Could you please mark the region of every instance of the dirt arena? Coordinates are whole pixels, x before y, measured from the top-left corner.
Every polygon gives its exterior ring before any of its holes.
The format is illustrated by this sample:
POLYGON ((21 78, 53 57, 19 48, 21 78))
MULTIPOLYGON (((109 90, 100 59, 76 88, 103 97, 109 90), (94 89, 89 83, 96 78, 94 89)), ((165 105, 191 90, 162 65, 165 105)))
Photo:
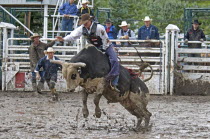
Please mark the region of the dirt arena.
POLYGON ((83 138, 92 139, 106 139, 110 138, 131 139, 173 139, 181 138, 179 139, 194 138, 210 138, 210 96, 152 96, 148 106, 149 111, 152 112, 151 122, 152 126, 151 130, 145 133, 137 133, 133 131, 136 121, 135 117, 130 114, 119 104, 107 104, 106 99, 102 97, 100 105, 103 112, 102 116, 99 120, 93 116, 94 112, 94 104, 92 103, 93 95, 89 96, 88 104, 90 112, 89 118, 84 119, 81 112, 82 108, 81 95, 80 93, 73 93, 69 94, 65 93, 60 94, 60 101, 55 103, 50 102, 50 94, 48 93, 44 95, 37 96, 33 96, 32 93, 21 92, 17 93, 5 92, 0 92, 0 138, 3 139, 85 139, 83 138))

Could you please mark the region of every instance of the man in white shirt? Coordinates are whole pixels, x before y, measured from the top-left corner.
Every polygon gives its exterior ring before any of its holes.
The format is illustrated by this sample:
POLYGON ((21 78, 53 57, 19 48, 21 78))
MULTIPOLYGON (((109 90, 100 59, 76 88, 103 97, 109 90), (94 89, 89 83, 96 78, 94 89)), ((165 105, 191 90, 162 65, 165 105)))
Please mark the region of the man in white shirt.
MULTIPOLYGON (((121 25, 118 26, 121 27, 121 28, 118 33, 118 39, 131 40, 135 40, 136 38, 135 39, 135 34, 130 28, 129 30, 130 24, 126 24, 128 23, 126 21, 122 21, 121 25)), ((127 47, 127 46, 131 46, 131 43, 126 43, 128 42, 123 43, 119 43, 119 42, 116 44, 120 45, 120 44, 127 47)))
POLYGON ((87 42, 93 45, 99 49, 100 50, 105 52, 109 57, 109 58, 111 65, 111 70, 107 76, 106 77, 107 80, 112 82, 112 86, 113 86, 115 91, 120 92, 120 90, 116 87, 118 86, 119 74, 119 64, 116 53, 114 52, 112 44, 109 41, 108 35, 107 34, 103 26, 92 21, 92 19, 89 14, 83 14, 81 17, 80 23, 79 23, 81 26, 77 28, 69 35, 63 38, 62 37, 58 37, 56 38, 60 41, 73 41, 80 38, 83 34, 87 40, 87 42))

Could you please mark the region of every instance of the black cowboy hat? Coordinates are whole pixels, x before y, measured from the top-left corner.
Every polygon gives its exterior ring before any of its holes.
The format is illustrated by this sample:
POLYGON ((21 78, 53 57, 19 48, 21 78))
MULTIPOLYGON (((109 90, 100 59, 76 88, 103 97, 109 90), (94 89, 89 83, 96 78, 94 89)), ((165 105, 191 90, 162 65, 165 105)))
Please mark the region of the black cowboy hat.
POLYGON ((199 23, 198 20, 194 20, 192 24, 197 24, 201 25, 203 23, 199 23))
POLYGON ((106 19, 105 23, 104 21, 105 25, 107 23, 113 23, 110 19, 106 19))

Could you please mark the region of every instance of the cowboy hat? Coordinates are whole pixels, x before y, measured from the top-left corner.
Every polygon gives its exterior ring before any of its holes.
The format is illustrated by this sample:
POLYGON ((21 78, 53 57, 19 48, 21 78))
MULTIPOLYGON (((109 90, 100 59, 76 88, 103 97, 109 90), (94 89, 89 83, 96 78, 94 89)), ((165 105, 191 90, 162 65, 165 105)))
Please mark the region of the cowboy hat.
POLYGON ((192 24, 196 24, 201 25, 203 23, 199 23, 198 20, 194 20, 192 24))
POLYGON ((120 27, 127 26, 129 27, 130 25, 129 23, 128 25, 126 21, 122 21, 121 23, 122 24, 118 26, 120 27))
POLYGON ((48 47, 48 49, 43 52, 47 53, 51 52, 55 53, 54 49, 52 47, 48 47))
POLYGON ((83 14, 81 17, 80 22, 79 20, 79 25, 85 24, 86 23, 91 20, 92 20, 92 17, 90 17, 90 14, 86 13, 87 14, 83 14))
POLYGON ((149 16, 145 16, 145 18, 141 20, 146 21, 152 21, 152 18, 151 20, 149 16))
POLYGON ((82 4, 88 4, 91 3, 87 0, 82 0, 82 4))
POLYGON ((110 19, 106 19, 105 23, 104 21, 105 25, 107 23, 113 23, 110 19))
POLYGON ((41 37, 38 33, 34 33, 33 36, 30 37, 31 40, 33 40, 33 38, 37 37, 41 37))

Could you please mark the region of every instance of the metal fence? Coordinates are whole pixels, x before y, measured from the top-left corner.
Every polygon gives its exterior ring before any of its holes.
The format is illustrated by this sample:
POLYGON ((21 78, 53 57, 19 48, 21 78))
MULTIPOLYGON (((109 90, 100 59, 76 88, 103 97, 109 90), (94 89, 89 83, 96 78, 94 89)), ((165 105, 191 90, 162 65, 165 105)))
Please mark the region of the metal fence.
MULTIPOLYGON (((31 91, 32 89, 31 80, 31 76, 29 58, 28 49, 29 45, 13 45, 12 42, 17 41, 28 41, 31 39, 25 38, 11 38, 7 40, 7 45, 3 49, 4 53, 3 55, 2 78, 2 84, 3 90, 20 91, 31 91)), ((151 94, 163 94, 164 82, 164 53, 165 46, 163 41, 150 41, 154 43, 157 42, 161 44, 156 47, 142 47, 138 44, 133 45, 138 49, 136 51, 133 46, 129 47, 118 47, 119 58, 122 65, 128 68, 135 70, 140 68, 136 65, 140 63, 140 59, 137 53, 138 52, 146 55, 141 57, 145 62, 149 62, 152 66, 154 71, 154 75, 152 79, 146 83, 150 90, 151 94)), ((70 60, 73 56, 79 52, 82 48, 78 45, 79 46, 52 46, 56 51, 55 56, 59 57, 61 60, 66 61, 70 60)), ((58 81, 56 85, 57 90, 62 91, 66 91, 66 83, 60 72, 58 75, 58 81)), ((144 74, 143 78, 147 78, 150 74, 150 70, 146 68, 146 71, 142 74, 144 74)), ((137 43, 142 42, 147 42, 149 41, 133 40, 133 42, 137 43)), ((45 86, 45 89, 48 90, 48 86, 45 86)), ((111 40, 114 41, 123 41, 121 40, 111 40)), ((53 40, 51 39, 44 39, 47 40, 53 40)))

